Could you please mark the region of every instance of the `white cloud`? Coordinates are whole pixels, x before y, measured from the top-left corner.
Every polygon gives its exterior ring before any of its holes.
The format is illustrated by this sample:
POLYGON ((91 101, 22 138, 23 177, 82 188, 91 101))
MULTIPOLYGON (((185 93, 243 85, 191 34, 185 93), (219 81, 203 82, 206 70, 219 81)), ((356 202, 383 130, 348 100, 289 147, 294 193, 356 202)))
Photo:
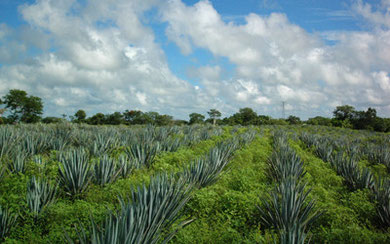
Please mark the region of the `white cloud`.
MULTIPOLYGON (((30 33, 23 38, 17 36, 4 24, 0 25, 0 42, 6 37, 12 35, 12 39, 18 44, 23 45, 27 42, 24 38, 32 37, 40 33, 44 33, 51 40, 42 48, 42 52, 24 61, 16 62, 0 67, 0 94, 4 94, 10 89, 16 88, 25 90, 44 99, 46 113, 52 115, 58 115, 63 113, 72 114, 81 108, 86 110, 90 115, 97 112, 107 113, 129 109, 153 110, 162 113, 168 113, 182 118, 186 117, 194 102, 198 102, 199 106, 206 107, 211 101, 202 91, 198 91, 187 82, 179 79, 170 71, 163 52, 156 42, 152 29, 142 23, 143 13, 159 3, 153 0, 149 1, 136 0, 132 1, 87 1, 85 6, 73 1, 38 0, 36 3, 19 7, 22 16, 30 26, 24 27, 30 33)), ((10 50, 10 54, 16 54, 16 50, 10 50)), ((7 50, 11 47, 8 41, 7 50)), ((30 44, 35 38, 30 38, 30 44)))
POLYGON ((211 82, 207 79, 202 84, 208 89, 230 101, 236 101, 239 106, 248 105, 249 101, 262 101, 276 108, 280 106, 281 100, 285 100, 294 105, 295 110, 300 109, 300 115, 307 116, 312 116, 319 112, 308 108, 319 108, 323 111, 329 111, 336 101, 352 104, 359 108, 378 105, 379 112, 390 116, 390 111, 382 109, 390 104, 390 98, 384 97, 379 84, 386 88, 384 80, 388 79, 388 71, 390 67, 390 57, 389 4, 384 0, 375 12, 371 5, 358 1, 350 8, 377 26, 373 29, 362 31, 346 31, 328 32, 323 35, 311 34, 288 20, 287 16, 281 13, 273 13, 268 16, 262 16, 255 14, 250 14, 246 16, 244 24, 237 24, 233 22, 226 23, 209 1, 201 1, 191 6, 187 6, 178 0, 172 0, 162 11, 163 20, 168 23, 168 37, 181 47, 185 43, 184 54, 197 47, 204 48, 210 51, 213 55, 225 57, 237 67, 235 76, 229 82, 215 80, 211 82), (331 39, 337 43, 331 46, 327 45, 325 41, 320 39, 321 35, 331 39), (254 94, 261 94, 262 99, 250 97, 254 94))
POLYGON ((236 112, 243 107, 251 107, 260 113, 266 113, 277 117, 281 115, 281 101, 287 101, 286 109, 304 118, 321 114, 330 116, 329 111, 337 105, 351 104, 363 109, 374 105, 380 113, 390 117, 390 21, 390 5, 388 0, 383 0, 378 6, 358 1, 354 2, 350 11, 370 25, 363 30, 347 31, 342 30, 311 34, 299 26, 290 22, 284 13, 273 13, 267 16, 251 14, 244 16, 245 24, 224 21, 228 19, 220 15, 209 1, 201 1, 190 7, 179 0, 115 0, 99 1, 89 0, 82 4, 75 0, 37 0, 35 4, 23 5, 19 9, 21 15, 28 25, 15 29, 0 23, 0 84, 0 94, 5 94, 9 89, 19 88, 44 98, 46 111, 51 115, 72 114, 82 107, 90 114, 100 112, 106 113, 128 109, 152 110, 185 118, 191 112, 203 113, 212 107, 218 108, 224 116, 236 112), (218 62, 202 63, 191 71, 195 84, 180 79, 170 70, 163 50, 157 42, 153 28, 148 24, 149 18, 144 13, 155 8, 159 10, 157 17, 168 24, 164 34, 178 46, 184 55, 188 55, 198 48, 208 50, 215 58, 224 57, 234 66, 234 71, 227 71, 225 66, 218 62), (39 52, 31 53, 30 47, 38 48, 39 52), (336 44, 327 45, 329 39, 336 44))

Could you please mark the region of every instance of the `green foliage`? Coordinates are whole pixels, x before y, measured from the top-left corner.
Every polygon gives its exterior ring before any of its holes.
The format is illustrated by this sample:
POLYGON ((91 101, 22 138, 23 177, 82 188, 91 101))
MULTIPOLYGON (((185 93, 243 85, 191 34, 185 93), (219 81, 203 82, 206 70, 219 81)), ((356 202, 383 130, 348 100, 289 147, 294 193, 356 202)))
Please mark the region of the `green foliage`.
POLYGON ((197 113, 192 113, 189 115, 190 121, 189 119, 189 124, 196 124, 203 123, 205 118, 205 116, 201 114, 197 113))
POLYGON ((293 125, 300 124, 301 122, 300 118, 296 116, 291 115, 285 120, 291 125, 293 125))
POLYGON ((27 94, 24 90, 12 89, 3 98, 2 103, 6 105, 6 107, 10 112, 11 114, 8 119, 13 122, 17 122, 34 123, 38 122, 41 118, 41 116, 43 109, 43 104, 41 98, 33 96, 27 96, 27 94))
POLYGON ((86 116, 87 116, 85 111, 83 110, 78 110, 74 115, 74 116, 76 119, 76 121, 74 122, 80 123, 85 122, 86 116))

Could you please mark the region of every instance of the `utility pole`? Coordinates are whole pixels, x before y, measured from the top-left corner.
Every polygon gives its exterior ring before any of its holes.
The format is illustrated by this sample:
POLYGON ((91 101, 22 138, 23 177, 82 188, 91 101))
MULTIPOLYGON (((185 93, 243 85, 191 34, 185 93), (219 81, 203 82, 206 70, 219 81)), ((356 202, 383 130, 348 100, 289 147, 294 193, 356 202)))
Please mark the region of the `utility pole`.
POLYGON ((285 103, 287 102, 283 101, 282 102, 282 118, 285 119, 285 103))

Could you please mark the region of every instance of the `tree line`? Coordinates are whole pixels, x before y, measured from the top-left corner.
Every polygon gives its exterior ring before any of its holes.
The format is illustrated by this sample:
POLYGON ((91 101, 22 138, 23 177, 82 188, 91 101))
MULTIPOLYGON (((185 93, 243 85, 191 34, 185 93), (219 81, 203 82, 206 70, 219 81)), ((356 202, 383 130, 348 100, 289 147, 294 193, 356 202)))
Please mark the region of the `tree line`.
POLYGON ((80 109, 75 114, 68 117, 64 115, 62 117, 46 117, 42 118, 43 110, 43 103, 41 98, 35 96, 29 95, 24 90, 13 89, 0 99, 0 105, 4 105, 4 108, 0 109, 0 124, 31 123, 35 123, 39 122, 46 123, 58 123, 65 120, 69 120, 74 123, 84 123, 94 125, 136 125, 151 124, 159 126, 170 125, 195 124, 201 124, 208 123, 222 125, 288 125, 307 124, 371 130, 381 132, 390 132, 390 118, 382 118, 377 116, 375 108, 368 108, 367 111, 358 111, 354 107, 349 105, 337 106, 333 112, 333 118, 318 116, 303 121, 297 116, 291 115, 286 119, 277 119, 264 115, 259 115, 251 108, 242 108, 236 113, 229 117, 221 118, 221 113, 216 109, 210 109, 207 113, 208 117, 199 113, 193 113, 189 114, 189 120, 174 120, 172 116, 155 112, 145 112, 138 110, 127 110, 123 112, 116 112, 109 114, 97 113, 89 118, 84 110, 80 109), (7 112, 8 116, 2 116, 6 114, 7 112))

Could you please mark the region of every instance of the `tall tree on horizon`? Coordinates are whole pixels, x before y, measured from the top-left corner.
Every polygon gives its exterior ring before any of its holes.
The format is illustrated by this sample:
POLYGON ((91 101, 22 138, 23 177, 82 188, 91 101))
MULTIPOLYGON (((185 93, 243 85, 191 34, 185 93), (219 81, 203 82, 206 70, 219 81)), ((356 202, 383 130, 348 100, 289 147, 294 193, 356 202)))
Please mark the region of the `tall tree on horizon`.
POLYGON ((0 100, 0 104, 5 104, 5 108, 9 110, 11 114, 8 117, 9 120, 13 122, 19 122, 32 123, 39 122, 43 113, 43 104, 41 98, 34 96, 27 96, 27 92, 22 90, 16 89, 12 89, 4 97, 3 95, 3 100, 0 100))
POLYGON ((217 124, 216 123, 217 118, 220 118, 221 116, 221 112, 217 111, 219 110, 214 109, 210 109, 210 110, 211 111, 207 112, 210 118, 213 119, 213 125, 217 124))

